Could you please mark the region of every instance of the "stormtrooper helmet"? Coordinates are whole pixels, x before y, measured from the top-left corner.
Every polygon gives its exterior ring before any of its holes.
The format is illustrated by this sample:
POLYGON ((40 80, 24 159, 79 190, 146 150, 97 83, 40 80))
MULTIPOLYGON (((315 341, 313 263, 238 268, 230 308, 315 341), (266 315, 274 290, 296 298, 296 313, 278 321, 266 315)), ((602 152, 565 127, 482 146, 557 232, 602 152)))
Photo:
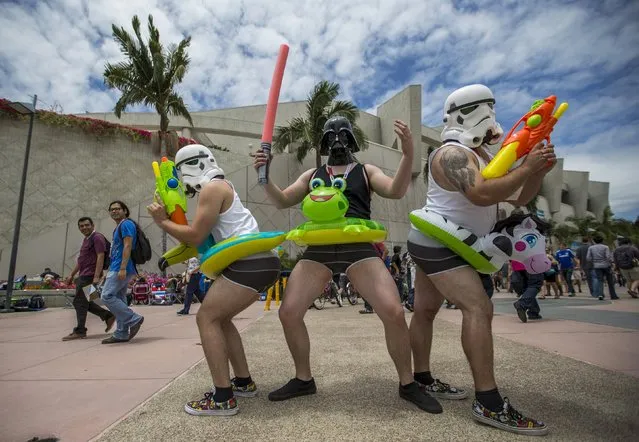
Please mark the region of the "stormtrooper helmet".
POLYGON ((179 149, 175 157, 175 166, 179 177, 185 186, 187 196, 192 197, 201 190, 202 186, 218 176, 224 176, 224 172, 219 166, 215 158, 211 152, 206 146, 198 144, 190 144, 179 149))
POLYGON ((359 151, 359 147, 353 132, 352 126, 349 120, 341 115, 328 119, 324 125, 320 148, 320 153, 323 157, 328 155, 328 165, 340 165, 347 164, 353 161, 352 153, 359 151))
POLYGON ((451 93, 446 100, 444 108, 444 127, 441 134, 442 142, 455 141, 472 148, 476 148, 484 144, 497 144, 503 133, 501 126, 496 121, 494 108, 495 102, 493 94, 489 88, 480 84, 473 84, 458 89, 451 93))

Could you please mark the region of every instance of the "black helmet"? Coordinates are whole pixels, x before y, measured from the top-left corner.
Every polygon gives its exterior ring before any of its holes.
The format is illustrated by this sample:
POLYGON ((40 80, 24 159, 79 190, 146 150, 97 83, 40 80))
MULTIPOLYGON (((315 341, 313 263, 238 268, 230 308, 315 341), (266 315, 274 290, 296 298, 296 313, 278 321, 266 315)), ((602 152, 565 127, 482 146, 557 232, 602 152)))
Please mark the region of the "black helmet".
POLYGON ((331 133, 337 134, 342 131, 346 132, 349 141, 348 148, 354 153, 359 151, 359 147, 353 133, 352 125, 348 119, 342 116, 338 116, 328 119, 326 122, 323 129, 323 133, 320 146, 320 153, 323 157, 329 155, 328 135, 331 133))

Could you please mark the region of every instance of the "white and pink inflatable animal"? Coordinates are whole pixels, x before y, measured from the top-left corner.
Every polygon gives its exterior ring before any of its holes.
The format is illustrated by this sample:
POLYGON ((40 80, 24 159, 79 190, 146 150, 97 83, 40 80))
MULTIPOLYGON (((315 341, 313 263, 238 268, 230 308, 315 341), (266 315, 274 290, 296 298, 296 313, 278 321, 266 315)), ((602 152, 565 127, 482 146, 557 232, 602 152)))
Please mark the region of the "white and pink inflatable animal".
POLYGON ((519 214, 513 215, 497 223, 492 232, 482 237, 478 237, 468 230, 448 220, 442 216, 424 209, 412 211, 409 217, 414 228, 445 245, 463 258, 480 273, 490 274, 498 271, 506 262, 515 261, 522 263, 530 274, 540 274, 550 269, 551 263, 546 254, 546 237, 541 233, 548 228, 548 224, 531 214, 519 214))

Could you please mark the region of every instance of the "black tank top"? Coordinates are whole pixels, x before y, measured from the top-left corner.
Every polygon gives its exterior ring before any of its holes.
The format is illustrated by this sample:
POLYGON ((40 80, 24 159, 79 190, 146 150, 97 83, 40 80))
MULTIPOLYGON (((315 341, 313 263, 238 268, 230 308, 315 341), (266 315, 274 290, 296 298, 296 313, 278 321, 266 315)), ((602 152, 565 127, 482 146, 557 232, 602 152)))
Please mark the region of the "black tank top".
MULTIPOLYGON (((368 177, 363 164, 356 163, 347 176, 346 181, 347 186, 344 193, 349 202, 349 207, 344 217, 360 218, 369 220, 371 213, 370 207, 371 199, 368 177)), ((315 171, 310 180, 316 177, 322 179, 327 186, 330 186, 331 181, 327 169, 327 165, 323 165, 315 171)), ((343 174, 337 174, 333 177, 343 177, 343 174)))

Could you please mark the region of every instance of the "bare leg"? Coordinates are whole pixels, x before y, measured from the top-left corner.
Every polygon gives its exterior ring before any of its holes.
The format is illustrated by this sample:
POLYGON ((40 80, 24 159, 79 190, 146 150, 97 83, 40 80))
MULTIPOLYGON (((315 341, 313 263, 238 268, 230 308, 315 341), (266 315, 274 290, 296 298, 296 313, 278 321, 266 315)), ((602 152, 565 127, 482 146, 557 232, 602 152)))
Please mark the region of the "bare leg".
POLYGON ((330 270, 322 264, 307 260, 300 260, 295 266, 287 282, 284 299, 279 310, 279 318, 282 324, 285 337, 295 365, 296 377, 304 382, 312 378, 310 363, 310 339, 303 319, 310 305, 320 294, 332 275, 330 270))
POLYGON ((412 374, 411 361, 410 337, 404 314, 403 306, 397 302, 398 294, 397 286, 381 260, 377 258, 361 260, 348 268, 347 274, 355 289, 364 296, 376 312, 383 323, 388 351, 396 367, 401 385, 407 385, 414 382, 412 374))
POLYGON ((414 369, 415 373, 430 371, 430 355, 432 343, 433 331, 433 322, 437 313, 440 309, 444 298, 438 290, 432 284, 425 273, 417 266, 415 281, 415 290, 414 313, 410 325, 410 336, 411 344, 414 360, 414 369))
POLYGON ((248 378, 250 374, 242 341, 239 333, 236 327, 230 319, 222 322, 222 329, 226 340, 229 359, 235 376, 243 378, 248 378))
POLYGON ((198 311, 196 318, 203 348, 211 374, 214 386, 221 388, 231 388, 229 365, 229 357, 238 364, 241 369, 243 363, 246 367, 246 361, 240 339, 239 350, 236 340, 239 340, 239 335, 230 337, 232 342, 228 342, 223 326, 224 322, 230 322, 232 318, 257 300, 255 291, 235 284, 220 276, 214 282, 198 311), (234 353, 241 350, 241 356, 234 353))
POLYGON ((462 345, 472 371, 476 391, 488 391, 496 388, 496 383, 494 377, 494 362, 492 329, 491 325, 493 313, 493 305, 486 295, 480 279, 476 271, 469 267, 464 267, 428 277, 436 289, 452 302, 456 304, 463 314, 462 331, 462 345))

